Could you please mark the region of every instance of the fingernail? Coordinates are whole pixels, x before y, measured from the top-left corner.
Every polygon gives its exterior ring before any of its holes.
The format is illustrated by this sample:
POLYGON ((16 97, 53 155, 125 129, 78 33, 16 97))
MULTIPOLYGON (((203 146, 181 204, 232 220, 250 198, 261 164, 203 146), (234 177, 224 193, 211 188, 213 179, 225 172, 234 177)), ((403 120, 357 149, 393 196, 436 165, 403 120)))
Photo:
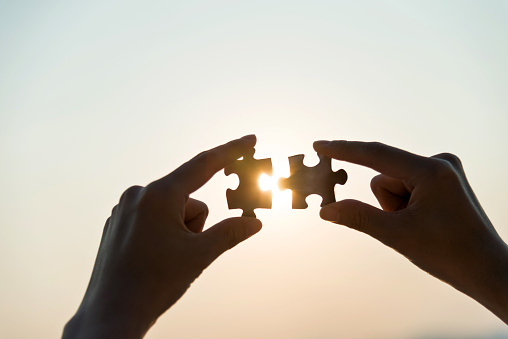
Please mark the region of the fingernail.
POLYGON ((320 217, 325 220, 328 221, 337 221, 338 217, 338 211, 334 208, 325 206, 325 207, 322 208, 320 212, 320 217))
POLYGON ((255 219, 253 218, 245 224, 245 228, 250 237, 252 235, 253 235, 257 233, 261 230, 262 226, 262 224, 260 220, 259 219, 255 219))
POLYGON ((255 134, 252 134, 244 136, 240 139, 248 141, 255 140, 256 138, 255 134))
POLYGON ((322 147, 327 145, 330 144, 330 141, 322 140, 318 140, 320 141, 316 141, 313 143, 314 147, 322 147))

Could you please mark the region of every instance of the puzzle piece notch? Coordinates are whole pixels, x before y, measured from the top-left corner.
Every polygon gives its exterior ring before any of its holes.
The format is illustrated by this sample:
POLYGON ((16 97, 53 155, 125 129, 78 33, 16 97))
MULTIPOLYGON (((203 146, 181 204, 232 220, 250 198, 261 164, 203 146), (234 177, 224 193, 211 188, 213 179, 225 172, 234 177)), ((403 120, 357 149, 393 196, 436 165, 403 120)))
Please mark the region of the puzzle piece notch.
POLYGON ((270 209, 272 206, 272 195, 271 191, 262 191, 259 186, 259 178, 261 174, 272 175, 272 163, 270 158, 262 159, 254 159, 255 148, 244 156, 242 160, 238 160, 224 169, 225 175, 229 175, 233 173, 237 173, 239 180, 239 184, 236 190, 227 189, 226 194, 229 209, 243 209, 242 216, 255 217, 254 208, 263 208, 270 209))
POLYGON ((289 157, 290 171, 290 176, 287 178, 282 178, 278 180, 279 189, 292 189, 292 209, 304 209, 308 207, 306 197, 311 194, 319 194, 322 198, 321 206, 336 202, 334 188, 336 184, 344 185, 347 180, 347 173, 342 169, 333 173, 331 166, 331 158, 318 153, 319 163, 313 167, 308 167, 303 164, 304 155, 302 154, 289 157))

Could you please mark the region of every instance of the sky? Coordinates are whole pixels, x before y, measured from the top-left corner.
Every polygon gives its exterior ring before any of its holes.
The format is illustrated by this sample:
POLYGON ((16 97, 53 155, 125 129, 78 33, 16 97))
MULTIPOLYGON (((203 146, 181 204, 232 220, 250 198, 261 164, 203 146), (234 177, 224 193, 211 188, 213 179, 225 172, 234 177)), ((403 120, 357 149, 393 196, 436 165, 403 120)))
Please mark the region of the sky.
MULTIPOLYGON (((105 220, 126 187, 151 183, 200 152, 246 134, 257 134, 256 158, 272 158, 275 173, 281 177, 289 174, 288 156, 304 153, 306 166, 318 163, 311 142, 322 139, 378 141, 427 156, 448 151, 460 156, 472 187, 501 236, 508 240, 508 218, 505 212, 508 199, 508 95, 508 1, 192 1, 0 1, 0 233, 0 338, 53 338, 61 335, 62 328, 78 307, 87 286, 105 220)), ((203 273, 181 300, 160 318, 146 338, 447 338, 508 338, 505 325, 479 304, 416 268, 399 254, 361 233, 319 220, 319 197, 310 196, 308 210, 291 210, 291 193, 274 191, 274 208, 256 212, 264 225, 262 232, 225 254, 203 273)), ((209 226, 227 217, 238 216, 239 210, 228 210, 224 191, 238 184, 238 179, 219 173, 194 196, 210 206, 209 226)), ((335 187, 338 199, 355 198, 378 206, 368 186, 375 171, 335 161, 332 168, 348 171, 347 185, 335 187)))

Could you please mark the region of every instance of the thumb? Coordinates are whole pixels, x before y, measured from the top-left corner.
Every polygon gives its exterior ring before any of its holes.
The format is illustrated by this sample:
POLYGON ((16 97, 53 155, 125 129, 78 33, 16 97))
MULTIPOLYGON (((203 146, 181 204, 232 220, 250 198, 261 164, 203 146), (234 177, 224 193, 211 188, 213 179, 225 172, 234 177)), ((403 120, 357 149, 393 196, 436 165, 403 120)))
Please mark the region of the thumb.
POLYGON ((320 217, 325 220, 344 225, 370 235, 375 238, 385 243, 384 239, 388 238, 392 230, 391 217, 390 213, 381 210, 365 203, 355 200, 348 200, 350 199, 326 205, 320 210, 320 217))
POLYGON ((232 218, 226 219, 207 229, 203 234, 207 239, 213 253, 214 259, 216 258, 226 251, 234 247, 241 242, 247 239, 261 230, 262 226, 261 221, 255 218, 238 217, 236 218, 232 218))

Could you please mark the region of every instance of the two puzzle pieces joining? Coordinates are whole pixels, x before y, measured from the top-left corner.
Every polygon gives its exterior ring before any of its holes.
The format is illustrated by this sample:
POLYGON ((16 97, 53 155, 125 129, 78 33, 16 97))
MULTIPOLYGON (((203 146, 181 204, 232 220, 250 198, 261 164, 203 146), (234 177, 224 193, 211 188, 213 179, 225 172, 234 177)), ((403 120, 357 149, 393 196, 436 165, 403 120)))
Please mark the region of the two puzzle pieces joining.
MULTIPOLYGON (((313 167, 308 167, 303 164, 304 155, 297 155, 289 157, 290 171, 290 177, 279 179, 279 187, 282 189, 291 189, 293 197, 292 206, 293 209, 303 209, 307 208, 306 197, 311 194, 319 194, 322 198, 321 206, 335 202, 335 197, 334 188, 336 184, 344 184, 347 180, 347 174, 343 169, 333 172, 331 168, 331 158, 318 153, 319 163, 313 167)), ((258 181, 261 174, 272 175, 272 168, 271 159, 253 159, 255 150, 253 148, 251 153, 245 155, 242 160, 237 160, 231 165, 225 168, 225 174, 229 175, 233 173, 237 174, 239 178, 239 184, 236 190, 228 189, 226 193, 229 209, 243 209, 243 216, 255 217, 254 208, 265 208, 270 209, 272 204, 272 195, 270 191, 264 191, 260 190, 258 181)))

